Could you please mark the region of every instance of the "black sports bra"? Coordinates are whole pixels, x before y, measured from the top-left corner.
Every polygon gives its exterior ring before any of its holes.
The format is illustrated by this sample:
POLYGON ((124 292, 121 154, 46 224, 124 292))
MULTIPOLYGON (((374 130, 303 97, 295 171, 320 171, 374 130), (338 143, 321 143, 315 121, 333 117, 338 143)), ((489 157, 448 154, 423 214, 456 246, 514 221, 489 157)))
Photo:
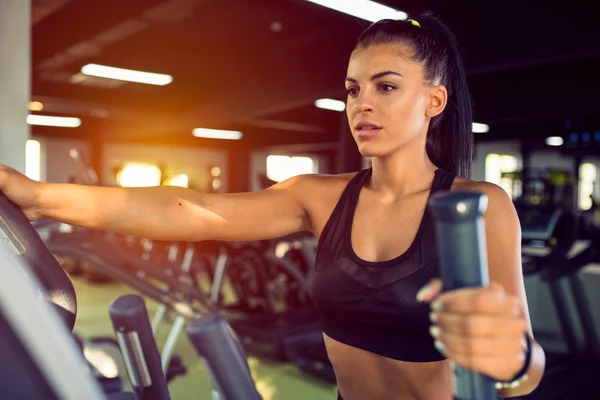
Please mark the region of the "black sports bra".
MULTIPOLYGON (((357 256, 351 246, 351 237, 353 218, 361 189, 370 179, 372 172, 370 168, 358 172, 348 184, 327 223, 319 240, 313 288, 313 301, 322 318, 324 334, 340 342, 393 359, 417 362, 439 361, 445 359, 435 348, 429 329, 429 305, 416 302, 416 294, 430 279, 439 276, 434 226, 430 212, 426 210, 415 238, 406 252, 392 260, 377 262, 366 261, 357 256)), ((429 196, 436 192, 449 190, 455 178, 453 174, 437 169, 429 196)))

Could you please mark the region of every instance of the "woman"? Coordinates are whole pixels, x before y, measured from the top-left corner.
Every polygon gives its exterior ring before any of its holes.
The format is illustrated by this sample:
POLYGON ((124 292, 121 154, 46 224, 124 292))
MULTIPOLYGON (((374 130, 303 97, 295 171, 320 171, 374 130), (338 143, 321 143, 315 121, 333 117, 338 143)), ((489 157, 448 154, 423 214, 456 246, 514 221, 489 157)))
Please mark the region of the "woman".
POLYGON ((468 180, 472 155, 471 110, 465 76, 452 33, 437 19, 426 15, 417 21, 380 21, 364 32, 351 56, 346 80, 348 121, 361 154, 372 159, 372 167, 354 174, 331 176, 306 175, 293 178, 256 193, 230 194, 204 194, 181 188, 108 188, 34 182, 4 166, 0 171, 0 189, 33 219, 49 218, 84 227, 102 229, 161 240, 216 240, 237 241, 275 238, 299 231, 310 230, 320 239, 314 287, 314 301, 323 318, 325 344, 337 376, 341 399, 406 399, 435 400, 452 398, 451 367, 454 363, 479 371, 498 381, 498 392, 503 398, 529 394, 540 382, 545 363, 542 349, 532 338, 520 262, 520 225, 511 201, 502 189, 489 183, 468 180), (431 217, 425 208, 430 194, 445 190, 472 190, 486 193, 490 202, 485 217, 491 287, 442 293, 431 217))

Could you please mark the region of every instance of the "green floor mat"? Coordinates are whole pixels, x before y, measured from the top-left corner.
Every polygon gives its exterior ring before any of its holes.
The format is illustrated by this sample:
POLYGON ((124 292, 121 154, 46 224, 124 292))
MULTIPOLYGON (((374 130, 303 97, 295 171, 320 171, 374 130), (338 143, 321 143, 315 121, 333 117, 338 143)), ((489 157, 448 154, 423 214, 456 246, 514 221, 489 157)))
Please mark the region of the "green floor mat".
MULTIPOLYGON (((293 365, 267 362, 251 356, 249 364, 258 389, 264 400, 297 400, 301 399, 320 400, 330 400, 336 398, 336 388, 313 378, 303 373, 293 365)), ((78 314, 74 332, 86 338, 90 337, 105 336, 114 337, 108 311, 109 306, 118 296, 134 292, 124 285, 116 284, 92 285, 80 279, 73 279, 78 298, 78 314)), ((175 354, 179 355, 188 369, 187 376, 175 378, 169 386, 173 400, 186 399, 210 399, 211 389, 210 381, 203 363, 199 359, 186 336, 182 335, 176 346, 175 354)), ((157 341, 160 347, 167 335, 169 327, 165 325, 157 334, 157 341)), ((145 299, 151 317, 157 306, 156 302, 145 299)))

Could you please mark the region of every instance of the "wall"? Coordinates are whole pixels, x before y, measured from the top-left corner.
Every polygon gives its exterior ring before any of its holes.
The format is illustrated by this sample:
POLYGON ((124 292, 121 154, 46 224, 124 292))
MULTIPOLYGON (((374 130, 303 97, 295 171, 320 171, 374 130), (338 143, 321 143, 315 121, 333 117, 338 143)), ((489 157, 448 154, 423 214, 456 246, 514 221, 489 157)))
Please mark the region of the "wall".
POLYGON ((39 141, 41 146, 41 158, 42 180, 49 182, 54 182, 63 183, 68 181, 69 177, 78 173, 77 164, 73 161, 69 155, 69 150, 73 148, 78 148, 85 158, 89 160, 89 146, 88 142, 83 140, 40 137, 34 133, 31 138, 39 141))
POLYGON ((569 171, 570 173, 574 173, 574 162, 573 157, 562 155, 558 149, 551 149, 544 151, 537 151, 531 154, 530 161, 532 168, 562 170, 569 171))
MULTIPOLYGON (((480 143, 476 145, 476 158, 473 167, 473 179, 478 181, 485 180, 485 160, 488 154, 503 154, 516 156, 519 162, 519 167, 522 168, 522 161, 520 145, 518 141, 497 141, 480 143)), ((546 150, 532 152, 530 159, 530 164, 532 168, 540 169, 543 168, 559 170, 564 170, 574 174, 574 162, 572 157, 561 153, 560 149, 550 147, 546 150)), ((582 163, 592 163, 596 166, 598 173, 594 188, 596 197, 600 197, 600 157, 587 156, 582 159, 582 163)))
POLYGON ((141 162, 167 166, 172 173, 188 173, 191 181, 202 182, 209 177, 205 176, 211 166, 217 166, 221 168, 222 187, 218 190, 225 193, 228 189, 228 156, 226 151, 213 149, 207 150, 196 148, 168 146, 115 143, 106 143, 102 150, 102 176, 107 177, 104 184, 109 185, 116 185, 115 176, 115 167, 124 162, 141 162))
MULTIPOLYGON (((206 150, 193 148, 114 143, 105 143, 101 152, 101 173, 104 178, 101 184, 111 186, 116 185, 114 166, 118 165, 124 162, 140 162, 164 165, 170 169, 175 168, 198 178, 200 174, 204 174, 211 166, 220 166, 222 186, 218 191, 223 192, 228 191, 228 157, 226 151, 216 150, 206 150)), ((76 147, 88 163, 90 159, 90 143, 84 140, 64 139, 49 137, 40 137, 34 134, 31 138, 40 141, 41 149, 42 180, 49 182, 67 182, 71 176, 76 175, 79 171, 78 166, 69 155, 69 150, 76 147)), ((201 180, 206 178, 200 176, 201 180)))
MULTIPOLYGON (((111 165, 125 161, 140 161, 170 165, 177 165, 188 166, 193 170, 203 169, 211 165, 221 165, 223 186, 221 191, 228 191, 228 157, 226 151, 178 147, 170 147, 134 144, 107 143, 102 152, 102 161, 103 175, 107 177, 114 176, 111 165)), ((33 132, 32 139, 40 141, 42 156, 42 180, 50 182, 66 182, 71 175, 77 173, 77 166, 69 156, 69 149, 78 148, 86 159, 90 160, 90 152, 89 143, 83 140, 40 137, 33 132)), ((522 165, 518 141, 501 141, 480 143, 476 145, 476 157, 473 167, 473 180, 485 180, 485 158, 489 153, 516 155, 522 165)), ((558 150, 550 149, 546 151, 533 153, 531 158, 532 166, 536 167, 547 167, 565 169, 572 172, 573 163, 571 158, 561 155, 558 150)), ((260 190, 258 179, 259 174, 266 174, 266 152, 256 152, 251 155, 248 178, 250 182, 250 190, 260 190)), ((600 197, 600 157, 585 157, 582 162, 592 162, 597 166, 599 174, 595 187, 595 195, 600 197)), ((101 183, 111 185, 115 184, 114 178, 101 183)), ((329 173, 329 171, 320 170, 320 173, 329 173)))
MULTIPOLYGON (((565 170, 575 174, 573 157, 562 155, 558 150, 550 151, 539 152, 533 153, 531 157, 531 165, 536 168, 543 168, 565 170)), ((596 166, 597 176, 594 186, 594 197, 600 197, 600 158, 589 156, 582 158, 581 163, 591 163, 596 166)))
MULTIPOLYGON (((257 191, 262 189, 259 179, 259 175, 266 175, 266 158, 273 153, 259 151, 251 154, 250 159, 250 165, 248 178, 250 181, 250 191, 257 191)), ((299 156, 306 156, 317 160, 318 173, 322 173, 325 174, 331 172, 325 170, 327 162, 323 157, 308 153, 287 153, 284 151, 279 151, 276 155, 299 156)))
POLYGON ((512 155, 517 157, 520 167, 522 164, 520 143, 517 141, 498 141, 494 142, 490 142, 478 143, 475 148, 476 154, 475 162, 473 164, 472 179, 478 181, 485 181, 485 163, 487 155, 492 154, 512 155))

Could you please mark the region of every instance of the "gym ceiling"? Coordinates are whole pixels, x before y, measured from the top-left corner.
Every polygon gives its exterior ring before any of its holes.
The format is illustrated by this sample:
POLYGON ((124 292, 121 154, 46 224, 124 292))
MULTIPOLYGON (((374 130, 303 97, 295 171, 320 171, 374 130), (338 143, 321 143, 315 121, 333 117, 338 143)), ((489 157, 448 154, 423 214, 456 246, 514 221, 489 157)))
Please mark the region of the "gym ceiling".
MULTIPOLYGON (((32 127, 36 134, 85 138, 95 142, 110 140, 140 141, 221 147, 227 142, 194 138, 190 132, 197 127, 240 130, 245 135, 238 145, 251 147, 304 143, 321 143, 325 147, 337 141, 346 114, 316 108, 313 103, 320 98, 344 99, 344 81, 348 56, 357 37, 369 22, 301 0, 32 0, 32 99, 44 102, 44 115, 81 117, 83 123, 78 129, 32 127), (165 87, 121 82, 81 75, 82 66, 92 63, 173 75, 173 82, 165 87)), ((560 135, 579 127, 599 131, 598 108, 600 49, 596 14, 573 1, 559 3, 520 1, 382 0, 378 1, 413 15, 425 10, 435 10, 457 35, 465 62, 475 110, 475 121, 490 124, 490 132, 476 136, 480 140, 560 135)))

